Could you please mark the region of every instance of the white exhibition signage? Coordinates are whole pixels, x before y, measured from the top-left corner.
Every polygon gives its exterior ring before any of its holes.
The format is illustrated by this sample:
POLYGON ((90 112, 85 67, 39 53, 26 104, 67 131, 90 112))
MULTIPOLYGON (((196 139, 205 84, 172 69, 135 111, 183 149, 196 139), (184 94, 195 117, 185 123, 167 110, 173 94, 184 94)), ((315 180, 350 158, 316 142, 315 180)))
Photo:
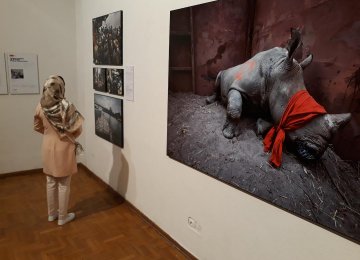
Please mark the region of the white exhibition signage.
POLYGON ((5 66, 5 62, 4 55, 0 55, 0 95, 2 94, 6 94, 8 93, 7 86, 6 75, 5 66))
POLYGON ((6 53, 5 57, 6 61, 6 67, 8 83, 8 87, 10 94, 36 94, 40 93, 38 71, 38 58, 36 54, 14 53, 6 53))
POLYGON ((125 71, 124 76, 125 96, 126 100, 130 101, 134 101, 134 66, 128 66, 123 70, 125 71))

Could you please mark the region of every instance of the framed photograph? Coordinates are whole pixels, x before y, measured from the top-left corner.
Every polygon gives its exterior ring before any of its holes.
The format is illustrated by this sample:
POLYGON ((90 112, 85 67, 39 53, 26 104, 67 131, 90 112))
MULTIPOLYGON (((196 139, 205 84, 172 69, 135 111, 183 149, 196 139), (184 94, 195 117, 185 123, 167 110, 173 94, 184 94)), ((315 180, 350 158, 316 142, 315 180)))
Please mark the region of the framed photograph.
POLYGON ((92 21, 93 43, 93 63, 96 65, 111 65, 118 66, 123 64, 123 51, 122 20, 122 11, 118 11, 112 13, 95 18, 92 21))
POLYGON ((107 92, 106 77, 106 68, 93 67, 93 86, 94 90, 100 91, 103 92, 107 92))
POLYGON ((38 57, 36 54, 14 53, 6 53, 6 67, 8 83, 8 87, 10 94, 36 94, 40 93, 38 71, 38 57))
POLYGON ((94 94, 94 102, 95 124, 95 134, 100 137, 122 148, 124 144, 123 137, 123 100, 112 97, 107 96, 98 94, 94 94))
POLYGON ((123 96, 124 86, 124 73, 123 69, 116 69, 108 68, 106 71, 106 76, 107 89, 108 93, 116 95, 123 96))
POLYGON ((0 95, 7 94, 8 94, 8 91, 6 78, 5 61, 4 55, 0 55, 0 95))
POLYGON ((345 1, 334 13, 327 12, 336 5, 328 1, 314 10, 302 2, 288 9, 289 16, 283 19, 279 1, 253 1, 239 0, 235 1, 220 0, 177 10, 170 11, 167 147, 167 156, 221 182, 225 183, 306 220, 354 241, 360 243, 360 55, 360 43, 356 27, 359 22, 358 14, 352 10, 359 10, 360 2, 345 1), (320 14, 324 24, 331 24, 331 35, 325 27, 314 27, 320 14), (249 28, 254 29, 253 34, 247 34, 249 28), (306 15, 297 11, 306 9, 306 15))

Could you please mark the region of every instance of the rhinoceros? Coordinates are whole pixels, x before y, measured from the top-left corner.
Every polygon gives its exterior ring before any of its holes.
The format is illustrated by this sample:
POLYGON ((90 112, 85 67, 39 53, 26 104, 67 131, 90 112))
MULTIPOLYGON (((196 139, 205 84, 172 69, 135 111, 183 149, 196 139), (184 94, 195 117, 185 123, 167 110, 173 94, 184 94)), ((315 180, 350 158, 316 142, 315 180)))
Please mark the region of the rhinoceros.
MULTIPOLYGON (((286 48, 277 47, 264 51, 260 52, 244 63, 239 65, 219 72, 217 76, 215 84, 216 90, 215 94, 207 98, 207 103, 211 103, 220 98, 227 106, 227 119, 223 129, 223 135, 230 139, 239 134, 237 130, 242 112, 244 102, 249 103, 260 109, 270 115, 271 120, 259 118, 256 124, 258 135, 264 134, 274 125, 278 125, 289 101, 294 94, 302 90, 306 90, 303 77, 303 70, 313 61, 313 55, 311 54, 301 62, 294 59, 295 52, 302 43, 300 30, 291 28, 291 38, 288 43, 286 48)), ((351 113, 337 114, 329 114, 325 113, 314 118, 298 129, 292 131, 286 132, 286 140, 291 143, 296 154, 303 159, 312 160, 320 158, 328 146, 332 136, 340 127, 349 121, 351 117, 351 113)))

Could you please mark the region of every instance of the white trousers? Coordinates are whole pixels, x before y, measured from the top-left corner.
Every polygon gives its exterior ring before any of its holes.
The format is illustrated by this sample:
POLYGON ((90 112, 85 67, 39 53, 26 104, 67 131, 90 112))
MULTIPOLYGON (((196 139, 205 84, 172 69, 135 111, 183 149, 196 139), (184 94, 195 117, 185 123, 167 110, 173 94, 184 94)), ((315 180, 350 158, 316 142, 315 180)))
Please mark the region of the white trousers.
POLYGON ((58 215, 58 220, 65 220, 67 216, 68 206, 69 201, 70 189, 71 176, 61 177, 55 177, 47 175, 47 193, 48 215, 50 216, 54 216, 58 215))

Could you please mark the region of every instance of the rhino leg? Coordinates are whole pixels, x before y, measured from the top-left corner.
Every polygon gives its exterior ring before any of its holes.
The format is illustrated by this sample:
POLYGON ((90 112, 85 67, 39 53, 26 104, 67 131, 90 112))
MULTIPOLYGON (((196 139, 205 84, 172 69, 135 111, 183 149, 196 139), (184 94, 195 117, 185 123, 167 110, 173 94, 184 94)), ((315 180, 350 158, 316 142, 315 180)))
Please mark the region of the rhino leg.
POLYGON ((242 110, 242 98, 240 92, 236 90, 232 89, 228 94, 227 116, 227 119, 225 124, 223 128, 223 134, 226 138, 230 139, 239 134, 237 131, 240 118, 242 110))
POLYGON ((270 129, 273 125, 273 124, 260 118, 259 117, 256 123, 257 133, 259 135, 264 135, 267 131, 271 130, 270 129))
POLYGON ((208 96, 206 99, 206 103, 208 104, 212 104, 213 103, 217 100, 218 96, 217 94, 213 94, 212 96, 208 96))

